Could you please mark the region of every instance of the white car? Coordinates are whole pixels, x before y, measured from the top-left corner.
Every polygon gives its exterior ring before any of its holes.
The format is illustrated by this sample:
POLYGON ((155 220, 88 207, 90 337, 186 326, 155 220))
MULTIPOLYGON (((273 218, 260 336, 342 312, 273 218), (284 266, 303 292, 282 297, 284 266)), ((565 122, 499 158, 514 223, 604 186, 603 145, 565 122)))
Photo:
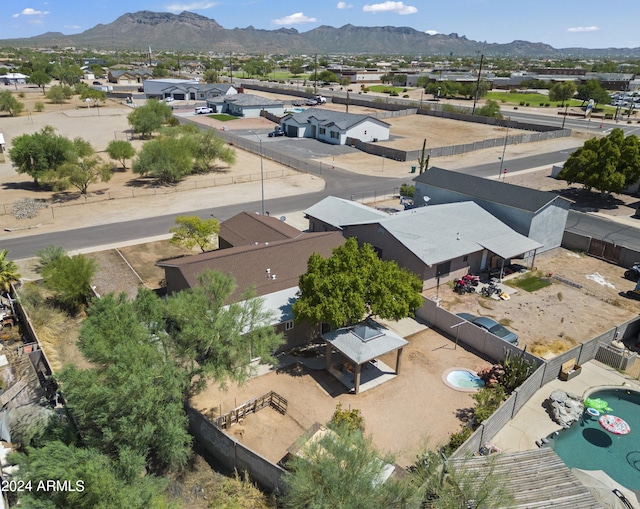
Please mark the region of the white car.
POLYGON ((167 97, 162 100, 167 103, 175 101, 173 97, 167 97))
POLYGON ((195 109, 195 113, 198 114, 209 114, 213 113, 213 108, 204 106, 202 107, 196 107, 195 109))

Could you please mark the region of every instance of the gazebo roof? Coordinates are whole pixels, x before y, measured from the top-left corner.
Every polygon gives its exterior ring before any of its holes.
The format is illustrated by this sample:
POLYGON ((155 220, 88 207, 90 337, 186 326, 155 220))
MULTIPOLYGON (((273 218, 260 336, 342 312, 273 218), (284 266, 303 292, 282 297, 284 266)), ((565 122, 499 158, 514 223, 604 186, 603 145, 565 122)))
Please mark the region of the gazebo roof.
POLYGON ((322 337, 326 342, 330 344, 353 362, 357 364, 362 364, 375 358, 399 349, 408 344, 406 340, 371 319, 368 319, 354 326, 333 330, 323 334, 322 337))

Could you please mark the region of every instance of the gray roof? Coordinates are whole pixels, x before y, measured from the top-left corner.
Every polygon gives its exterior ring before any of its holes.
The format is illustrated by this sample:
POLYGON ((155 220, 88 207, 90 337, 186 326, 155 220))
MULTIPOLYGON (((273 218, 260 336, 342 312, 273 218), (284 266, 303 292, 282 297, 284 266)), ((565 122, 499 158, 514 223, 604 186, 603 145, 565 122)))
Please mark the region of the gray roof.
POLYGON ((319 125, 324 126, 336 125, 340 130, 345 130, 362 122, 368 120, 384 125, 389 126, 386 122, 381 121, 369 115, 352 114, 318 108, 309 108, 299 113, 291 113, 284 116, 282 120, 285 121, 291 119, 300 124, 305 124, 309 123, 309 119, 313 117, 318 121, 319 125))
POLYGON ((400 212, 376 221, 366 221, 358 224, 377 223, 421 260, 430 266, 486 249, 506 259, 540 248, 543 245, 516 232, 474 202, 469 201, 421 207, 400 212))
POLYGON ((240 106, 284 106, 284 101, 274 100, 255 95, 249 94, 237 94, 233 95, 224 97, 225 102, 231 102, 240 106))
POLYGON ((478 199, 532 212, 536 212, 555 200, 563 200, 565 199, 553 193, 524 187, 439 168, 433 167, 413 179, 417 183, 448 190, 465 195, 472 199, 478 199))
POLYGON ((361 364, 390 352, 397 350, 408 344, 406 340, 371 319, 368 319, 363 322, 355 326, 338 329, 322 334, 323 339, 334 347, 356 364, 361 364))
POLYGON ((304 211, 306 215, 320 220, 337 228, 341 228, 342 225, 378 219, 388 217, 389 214, 356 202, 332 196, 329 196, 304 211))

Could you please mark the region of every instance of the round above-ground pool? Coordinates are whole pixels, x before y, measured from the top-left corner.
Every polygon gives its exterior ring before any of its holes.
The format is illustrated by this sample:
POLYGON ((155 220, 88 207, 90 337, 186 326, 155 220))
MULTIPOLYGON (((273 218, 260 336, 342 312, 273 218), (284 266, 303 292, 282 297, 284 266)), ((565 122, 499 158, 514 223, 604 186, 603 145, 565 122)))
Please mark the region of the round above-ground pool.
POLYGON ((463 368, 451 368, 444 371, 442 378, 445 385, 459 391, 466 392, 475 392, 484 386, 484 381, 475 375, 475 373, 470 370, 463 368))
POLYGON ((594 399, 599 398, 608 404, 607 415, 599 417, 586 409, 580 421, 550 437, 550 443, 554 450, 568 467, 589 470, 603 470, 611 477, 627 488, 640 491, 640 392, 625 388, 602 388, 591 392, 587 397, 594 399), (613 425, 621 421, 628 426, 628 430, 621 425, 620 429, 613 425))

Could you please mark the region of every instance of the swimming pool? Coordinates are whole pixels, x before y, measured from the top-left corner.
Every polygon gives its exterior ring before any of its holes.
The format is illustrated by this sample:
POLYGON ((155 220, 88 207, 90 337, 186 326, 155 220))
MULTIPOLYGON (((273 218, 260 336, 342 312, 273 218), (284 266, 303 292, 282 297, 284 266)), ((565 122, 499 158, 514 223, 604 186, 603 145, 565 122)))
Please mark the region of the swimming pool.
POLYGON ((629 489, 640 490, 640 393, 628 389, 608 388, 594 391, 587 396, 592 399, 599 398, 606 401, 611 410, 606 413, 619 417, 629 424, 631 431, 625 435, 619 435, 606 431, 599 422, 598 417, 590 415, 585 411, 581 420, 568 429, 551 436, 550 445, 568 467, 590 470, 603 470, 611 477, 629 489))
POLYGON ((451 368, 453 369, 446 370, 443 375, 443 380, 446 385, 454 389, 469 392, 474 392, 483 387, 484 387, 484 381, 476 376, 474 373, 469 370, 462 368, 451 368))

